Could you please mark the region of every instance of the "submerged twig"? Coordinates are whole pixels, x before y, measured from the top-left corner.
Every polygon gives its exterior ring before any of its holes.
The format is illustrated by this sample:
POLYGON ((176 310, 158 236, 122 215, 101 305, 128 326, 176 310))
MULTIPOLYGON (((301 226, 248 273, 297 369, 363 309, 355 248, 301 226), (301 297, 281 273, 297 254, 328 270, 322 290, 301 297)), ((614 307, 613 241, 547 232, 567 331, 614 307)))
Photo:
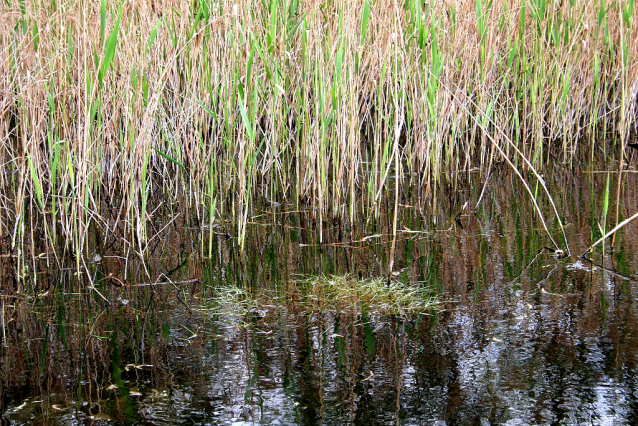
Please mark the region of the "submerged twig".
POLYGON ((591 260, 583 257, 581 259, 587 262, 591 265, 591 272, 594 272, 597 268, 603 271, 608 274, 627 281, 634 282, 638 282, 638 280, 629 276, 619 273, 609 268, 602 265, 598 264, 591 260))

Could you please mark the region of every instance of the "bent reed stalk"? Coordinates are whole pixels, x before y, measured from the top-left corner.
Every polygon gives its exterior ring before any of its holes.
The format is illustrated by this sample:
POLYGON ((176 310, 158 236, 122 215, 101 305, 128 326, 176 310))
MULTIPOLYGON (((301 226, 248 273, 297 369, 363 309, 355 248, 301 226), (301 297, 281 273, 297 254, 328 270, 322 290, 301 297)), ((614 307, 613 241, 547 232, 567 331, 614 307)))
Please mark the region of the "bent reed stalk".
POLYGON ((437 188, 474 168, 486 172, 494 162, 504 160, 520 168, 541 171, 551 153, 568 164, 579 148, 607 153, 613 149, 619 159, 636 123, 638 21, 634 13, 634 2, 548 2, 543 0, 434 2, 344 1, 316 2, 292 0, 253 2, 172 1, 62 1, 2 2, 0 12, 0 234, 11 237, 14 250, 25 251, 24 241, 38 239, 33 228, 43 229, 48 246, 87 254, 90 226, 123 235, 127 249, 143 254, 149 241, 148 224, 163 212, 187 212, 212 227, 214 216, 235 220, 243 237, 255 195, 267 195, 268 199, 308 204, 315 208, 320 227, 324 216, 354 215, 354 205, 363 205, 376 215, 379 196, 398 189, 388 181, 393 172, 408 185, 423 185, 425 194, 436 194, 437 188), (604 131, 612 131, 622 143, 615 145, 596 138, 604 131))

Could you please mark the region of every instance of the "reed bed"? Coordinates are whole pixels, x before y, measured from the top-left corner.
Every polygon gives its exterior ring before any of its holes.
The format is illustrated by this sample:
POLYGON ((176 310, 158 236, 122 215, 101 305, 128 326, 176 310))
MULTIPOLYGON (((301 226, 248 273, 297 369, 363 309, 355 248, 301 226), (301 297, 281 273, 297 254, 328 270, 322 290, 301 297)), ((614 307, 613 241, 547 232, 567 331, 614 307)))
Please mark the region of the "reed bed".
POLYGON ((55 254, 75 253, 79 266, 94 240, 118 233, 128 249, 143 256, 150 240, 177 215, 187 215, 196 224, 212 231, 219 218, 236 223, 241 244, 256 197, 312 207, 321 228, 324 217, 354 218, 357 208, 377 215, 380 200, 407 185, 422 185, 424 209, 440 187, 476 170, 484 172, 505 159, 524 173, 530 166, 542 172, 545 163, 557 159, 569 166, 575 153, 583 152, 620 159, 636 130, 638 20, 634 13, 634 1, 610 2, 522 0, 518 1, 334 1, 265 0, 260 2, 198 1, 20 1, 0 4, 0 232, 14 253, 25 253, 40 240, 55 254))

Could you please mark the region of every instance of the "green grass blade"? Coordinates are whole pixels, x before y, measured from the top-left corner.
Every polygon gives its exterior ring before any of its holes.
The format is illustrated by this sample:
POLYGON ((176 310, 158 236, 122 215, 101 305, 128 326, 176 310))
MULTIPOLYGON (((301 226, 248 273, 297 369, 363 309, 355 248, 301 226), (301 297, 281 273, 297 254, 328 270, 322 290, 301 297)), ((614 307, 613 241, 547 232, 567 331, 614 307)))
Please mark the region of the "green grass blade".
POLYGON ((104 52, 104 57, 98 74, 98 78, 100 86, 102 88, 104 78, 114 58, 117 44, 119 30, 123 9, 122 5, 120 7, 117 19, 113 29, 106 42, 104 52))
POLYGON ((182 168, 182 169, 188 173, 188 171, 184 165, 182 163, 175 159, 162 152, 158 149, 154 147, 151 147, 154 151, 167 160, 177 165, 182 168))
POLYGON ((362 17, 361 23, 360 46, 363 46, 365 42, 365 39, 367 31, 370 14, 371 9, 370 2, 366 0, 364 4, 363 12, 362 17))

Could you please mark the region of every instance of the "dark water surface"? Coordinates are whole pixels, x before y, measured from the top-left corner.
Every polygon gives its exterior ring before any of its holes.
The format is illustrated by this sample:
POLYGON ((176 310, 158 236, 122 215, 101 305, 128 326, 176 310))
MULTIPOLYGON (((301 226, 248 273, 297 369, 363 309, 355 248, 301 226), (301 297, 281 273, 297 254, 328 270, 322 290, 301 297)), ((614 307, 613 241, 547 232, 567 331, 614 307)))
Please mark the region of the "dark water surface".
MULTIPOLYGON (((165 233, 144 265, 134 256, 124 257, 117 244, 97 250, 87 267, 99 292, 112 303, 109 307, 74 269, 74 259, 63 270, 49 270, 35 262, 40 297, 10 297, 7 288, 2 293, 0 380, 2 419, 16 425, 171 425, 175 424, 250 425, 341 425, 638 424, 638 281, 638 224, 632 223, 617 234, 613 249, 609 244, 594 253, 593 260, 608 269, 595 268, 577 257, 615 223, 617 175, 609 175, 609 213, 603 222, 608 173, 588 173, 557 179, 550 185, 565 224, 572 256, 561 260, 544 248, 552 246, 519 183, 508 172, 494 175, 478 209, 472 212, 483 187, 478 181, 467 191, 447 191, 430 205, 418 206, 419 194, 403 193, 394 271, 397 280, 425 285, 442 302, 436 312, 385 315, 356 306, 337 310, 305 309, 295 299, 295 274, 345 274, 367 278, 386 274, 390 258, 392 217, 382 204, 378 220, 324 221, 321 234, 310 209, 281 203, 256 212, 249 230, 245 256, 240 256, 236 240, 220 235, 234 230, 225 222, 209 244, 209 231, 200 232, 189 223, 165 233), (113 284, 174 283, 139 287, 119 287, 113 284), (258 297, 259 304, 247 304, 248 292, 258 297)), ((630 172, 623 177, 620 218, 628 218, 638 210, 638 175, 630 172)), ((540 200, 555 240, 565 246, 547 201, 540 200)))

